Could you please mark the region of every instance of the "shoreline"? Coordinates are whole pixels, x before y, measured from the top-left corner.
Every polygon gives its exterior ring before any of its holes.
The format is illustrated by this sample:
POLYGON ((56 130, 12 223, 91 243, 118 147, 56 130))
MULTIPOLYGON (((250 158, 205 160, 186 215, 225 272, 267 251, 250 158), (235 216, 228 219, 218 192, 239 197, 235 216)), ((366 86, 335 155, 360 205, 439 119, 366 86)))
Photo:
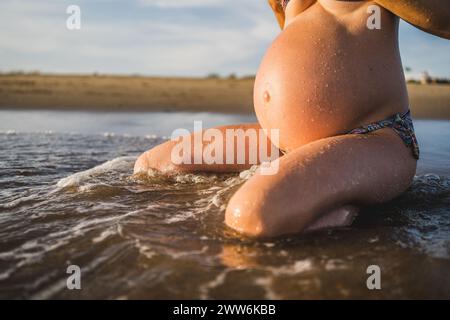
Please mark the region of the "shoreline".
MULTIPOLYGON (((2 74, 0 78, 0 110, 88 111, 95 112, 204 112, 234 114, 253 114, 253 87, 254 79, 250 77, 241 79, 229 78, 198 78, 127 76, 99 75, 60 75, 42 74, 8 75, 2 74)), ((450 120, 450 85, 436 84, 430 85, 408 84, 408 89, 413 117, 419 119, 433 119, 450 120)))

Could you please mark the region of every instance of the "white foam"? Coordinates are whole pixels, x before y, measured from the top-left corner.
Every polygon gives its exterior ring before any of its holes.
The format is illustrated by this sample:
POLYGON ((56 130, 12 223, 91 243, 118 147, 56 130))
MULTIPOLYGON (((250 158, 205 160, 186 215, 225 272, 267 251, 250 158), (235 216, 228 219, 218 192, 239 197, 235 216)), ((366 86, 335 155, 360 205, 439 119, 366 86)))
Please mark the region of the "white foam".
POLYGON ((111 138, 116 136, 116 134, 112 132, 105 132, 104 131, 103 136, 107 138, 111 138))
POLYGON ((103 241, 113 235, 117 234, 117 230, 116 230, 113 228, 109 228, 104 231, 97 237, 93 238, 92 241, 94 243, 98 243, 103 241))
POLYGON ((329 259, 325 264, 325 270, 329 271, 342 270, 348 269, 348 267, 345 262, 344 260, 338 259, 329 259))
POLYGON ((200 292, 200 299, 205 300, 210 298, 209 292, 214 289, 224 284, 228 273, 229 272, 228 268, 217 275, 215 278, 208 282, 200 286, 199 290, 200 292))
POLYGON ((301 260, 297 261, 292 265, 285 266, 274 268, 269 268, 275 276, 276 275, 294 275, 306 272, 313 270, 313 264, 311 260, 309 259, 304 259, 306 260, 301 260))
POLYGON ((80 213, 86 213, 99 211, 104 210, 126 209, 129 207, 127 206, 119 203, 105 202, 98 202, 92 206, 87 208, 85 207, 79 207, 75 208, 76 211, 80 213))
POLYGON ((28 196, 23 196, 14 200, 11 201, 4 204, 0 204, 0 208, 9 209, 16 207, 25 202, 32 201, 39 198, 39 195, 35 194, 32 194, 28 196))
POLYGON ((255 284, 261 287, 265 292, 265 298, 269 300, 278 300, 283 298, 273 290, 273 278, 271 277, 259 277, 254 280, 255 284))
POLYGON ((91 169, 73 174, 69 176, 58 181, 57 186, 59 188, 64 188, 75 187, 79 186, 93 178, 102 174, 115 171, 132 169, 132 167, 136 159, 136 157, 125 156, 127 157, 119 157, 102 164, 91 169))
POLYGON ((176 176, 175 177, 175 181, 182 184, 189 183, 199 184, 202 183, 207 183, 212 181, 216 179, 216 176, 211 175, 211 176, 198 175, 194 174, 181 174, 176 176))
POLYGON ((153 257, 157 255, 158 254, 154 251, 148 246, 144 244, 143 245, 139 239, 136 239, 134 243, 135 246, 138 250, 140 254, 144 256, 148 259, 152 259, 153 257))
POLYGON ((186 210, 178 214, 166 219, 165 222, 169 224, 186 221, 187 220, 196 217, 197 213, 197 212, 189 210, 186 210))
POLYGON ((244 180, 248 180, 249 179, 256 173, 260 166, 256 165, 253 165, 250 169, 240 172, 239 177, 244 180))

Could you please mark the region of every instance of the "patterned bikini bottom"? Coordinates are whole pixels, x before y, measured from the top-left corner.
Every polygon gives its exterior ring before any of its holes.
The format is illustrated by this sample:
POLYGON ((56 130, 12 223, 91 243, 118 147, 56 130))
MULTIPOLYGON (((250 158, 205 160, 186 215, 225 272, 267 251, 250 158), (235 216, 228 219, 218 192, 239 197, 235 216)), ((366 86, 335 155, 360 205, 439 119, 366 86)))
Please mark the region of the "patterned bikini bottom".
POLYGON ((409 147, 412 151, 413 156, 418 160, 420 154, 419 145, 414 131, 414 127, 410 111, 409 109, 406 113, 402 114, 397 114, 387 119, 376 122, 362 127, 351 130, 348 134, 365 134, 385 128, 392 128, 399 136, 403 141, 407 147, 409 147))

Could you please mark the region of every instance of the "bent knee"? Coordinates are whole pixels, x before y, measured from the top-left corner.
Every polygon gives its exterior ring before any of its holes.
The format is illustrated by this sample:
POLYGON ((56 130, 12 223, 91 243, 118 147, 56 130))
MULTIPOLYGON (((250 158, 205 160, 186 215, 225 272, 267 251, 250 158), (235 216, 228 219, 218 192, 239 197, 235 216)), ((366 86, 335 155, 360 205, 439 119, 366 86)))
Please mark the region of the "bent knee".
POLYGON ((225 224, 238 232, 252 237, 262 237, 267 236, 267 228, 263 213, 261 209, 257 207, 253 206, 248 202, 244 202, 237 200, 236 201, 234 196, 230 201, 227 207, 225 215, 225 224))
POLYGON ((147 151, 140 155, 135 163, 134 169, 134 173, 145 171, 152 169, 157 170, 163 172, 176 171, 177 167, 171 160, 171 145, 164 143, 166 144, 159 145, 147 151))
POLYGON ((289 233, 285 226, 283 226, 282 216, 278 214, 274 209, 271 202, 263 192, 259 190, 253 190, 250 192, 241 189, 231 198, 228 204, 225 215, 225 224, 231 228, 247 236, 259 238, 265 238, 278 236, 285 233, 289 233))
POLYGON ((144 153, 139 156, 134 165, 134 174, 148 170, 148 163, 146 153, 144 153))

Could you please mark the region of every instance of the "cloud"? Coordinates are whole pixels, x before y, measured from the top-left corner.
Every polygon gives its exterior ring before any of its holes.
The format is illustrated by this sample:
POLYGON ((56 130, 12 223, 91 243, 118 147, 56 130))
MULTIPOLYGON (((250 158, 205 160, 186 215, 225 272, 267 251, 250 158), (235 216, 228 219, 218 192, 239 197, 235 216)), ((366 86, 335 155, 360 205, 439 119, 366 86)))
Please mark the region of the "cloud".
MULTIPOLYGON (((238 74, 254 74, 265 51, 280 30, 265 0, 206 0, 202 1, 192 0, 136 0, 132 1, 110 0, 42 0, 38 2, 33 0, 2 0, 0 4, 0 10, 3 14, 0 23, 0 70, 37 70, 53 72, 69 72, 88 73, 96 71, 103 73, 136 73, 152 75, 163 75, 202 76, 212 72, 227 74, 234 72, 238 74), (66 27, 66 7, 77 2, 82 9, 82 30, 69 32, 66 27)), ((416 70, 428 69, 435 75, 450 75, 448 54, 450 46, 448 42, 425 35, 402 25, 402 50, 404 63, 416 70)))
MULTIPOLYGON (((3 12, 8 12, 0 22, 0 39, 9 39, 0 43, 0 68, 4 70, 23 69, 63 72, 135 73, 165 75, 194 75, 203 76, 210 72, 247 74, 255 73, 262 55, 277 31, 275 22, 270 15, 270 11, 257 0, 247 0, 250 4, 235 12, 234 8, 224 1, 211 1, 217 4, 223 3, 230 11, 212 12, 214 16, 204 20, 194 13, 182 12, 168 17, 155 15, 149 7, 143 14, 137 5, 134 10, 127 11, 116 1, 102 1, 103 14, 99 17, 88 2, 80 4, 83 18, 82 29, 78 31, 70 31, 65 28, 65 4, 47 0, 37 4, 31 1, 25 2, 18 6, 13 2, 2 3, 1 8, 3 12)), ((196 1, 188 0, 185 4, 196 5, 196 1)), ((157 6, 159 1, 150 1, 157 6)))

